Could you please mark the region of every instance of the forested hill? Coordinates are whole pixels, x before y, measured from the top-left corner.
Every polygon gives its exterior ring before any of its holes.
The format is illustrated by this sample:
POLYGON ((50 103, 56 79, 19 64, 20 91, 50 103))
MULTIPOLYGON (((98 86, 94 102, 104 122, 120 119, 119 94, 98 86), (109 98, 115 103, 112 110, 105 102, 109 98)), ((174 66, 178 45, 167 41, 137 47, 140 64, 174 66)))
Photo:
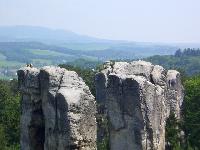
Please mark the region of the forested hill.
POLYGON ((154 64, 157 64, 163 66, 168 69, 177 69, 183 71, 188 75, 191 75, 200 73, 200 49, 193 49, 187 48, 189 49, 180 50, 180 49, 176 51, 175 55, 167 55, 163 56, 157 55, 146 58, 144 59, 151 62, 154 64))

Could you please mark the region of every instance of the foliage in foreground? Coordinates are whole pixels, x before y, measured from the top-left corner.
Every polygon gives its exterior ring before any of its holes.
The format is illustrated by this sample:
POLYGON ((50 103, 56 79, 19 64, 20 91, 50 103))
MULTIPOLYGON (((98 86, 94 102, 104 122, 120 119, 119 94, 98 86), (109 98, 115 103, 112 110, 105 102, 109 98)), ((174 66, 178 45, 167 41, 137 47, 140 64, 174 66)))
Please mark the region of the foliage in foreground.
POLYGON ((1 141, 0 145, 0 149, 5 150, 15 150, 19 149, 19 127, 20 107, 20 95, 17 89, 17 81, 14 80, 9 82, 7 81, 0 81, 0 141, 1 141))
POLYGON ((185 91, 186 93, 184 101, 184 126, 185 130, 186 138, 187 143, 189 143, 193 149, 200 149, 200 75, 196 76, 194 76, 187 79, 184 83, 185 91))
POLYGON ((165 132, 166 140, 165 138, 166 142, 166 149, 169 150, 179 150, 181 149, 180 144, 181 139, 180 138, 180 127, 179 123, 174 114, 175 113, 171 113, 169 117, 166 122, 166 134, 165 132))

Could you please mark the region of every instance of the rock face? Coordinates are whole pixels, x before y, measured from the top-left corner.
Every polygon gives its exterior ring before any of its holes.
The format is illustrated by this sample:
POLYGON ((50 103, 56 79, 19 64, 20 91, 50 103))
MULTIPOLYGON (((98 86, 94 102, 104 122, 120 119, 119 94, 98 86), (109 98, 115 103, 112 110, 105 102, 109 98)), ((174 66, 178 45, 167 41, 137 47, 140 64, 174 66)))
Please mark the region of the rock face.
POLYGON ((44 67, 40 70, 35 68, 25 67, 18 71, 19 88, 22 93, 22 103, 21 126, 21 149, 24 150, 90 150, 96 150, 96 132, 97 128, 95 115, 96 113, 96 106, 94 98, 90 92, 88 86, 86 86, 82 79, 74 72, 65 70, 58 67, 44 67))
POLYGON ((174 113, 177 118, 180 118, 180 112, 183 99, 183 88, 180 79, 180 75, 177 71, 173 70, 166 71, 163 67, 157 65, 155 66, 150 63, 142 61, 135 61, 130 63, 124 62, 107 62, 104 66, 104 70, 97 74, 95 78, 96 84, 96 90, 97 102, 105 104, 105 109, 106 107, 109 123, 109 137, 110 150, 165 150, 165 130, 166 120, 169 116, 170 113, 174 113))

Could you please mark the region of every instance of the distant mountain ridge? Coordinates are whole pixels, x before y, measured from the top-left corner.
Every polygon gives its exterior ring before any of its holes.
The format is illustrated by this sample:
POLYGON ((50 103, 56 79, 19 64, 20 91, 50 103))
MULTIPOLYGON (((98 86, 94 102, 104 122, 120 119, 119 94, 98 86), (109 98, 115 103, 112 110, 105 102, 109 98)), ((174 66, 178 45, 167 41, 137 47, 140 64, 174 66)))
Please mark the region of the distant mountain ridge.
POLYGON ((84 35, 77 34, 71 31, 62 30, 58 30, 50 29, 45 27, 31 26, 0 26, 0 42, 11 42, 9 41, 16 42, 43 42, 49 44, 53 42, 53 44, 58 43, 58 44, 65 43, 81 43, 100 42, 111 42, 111 40, 98 39, 98 38, 91 37, 84 35))
POLYGON ((200 47, 200 43, 162 43, 142 42, 137 42, 131 41, 119 40, 103 39, 85 35, 82 35, 68 30, 60 29, 53 29, 45 27, 35 26, 21 25, 18 25, 14 26, 0 26, 0 42, 41 42, 47 44, 55 45, 59 46, 69 44, 69 43, 73 43, 78 44, 76 43, 89 44, 93 43, 104 44, 109 46, 112 44, 119 44, 137 45, 146 46, 146 47, 154 45, 168 46, 172 47, 181 48, 198 48, 200 47))

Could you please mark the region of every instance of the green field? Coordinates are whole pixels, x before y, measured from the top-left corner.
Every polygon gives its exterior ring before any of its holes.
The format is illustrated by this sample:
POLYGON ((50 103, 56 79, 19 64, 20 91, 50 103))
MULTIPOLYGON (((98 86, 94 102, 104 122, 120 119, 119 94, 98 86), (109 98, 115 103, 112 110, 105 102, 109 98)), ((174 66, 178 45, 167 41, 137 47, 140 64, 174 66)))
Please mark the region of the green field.
POLYGON ((35 64, 52 64, 52 61, 48 59, 32 59, 32 63, 35 64))
POLYGON ((58 52, 54 51, 47 50, 33 49, 26 49, 31 53, 36 55, 45 56, 55 56, 53 57, 60 56, 70 57, 73 55, 70 55, 58 52))
POLYGON ((0 53, 0 60, 6 60, 6 56, 4 56, 4 55, 0 53))
POLYGON ((25 65, 26 64, 22 63, 15 61, 14 61, 0 60, 0 67, 3 67, 6 68, 4 67, 17 68, 25 65))

